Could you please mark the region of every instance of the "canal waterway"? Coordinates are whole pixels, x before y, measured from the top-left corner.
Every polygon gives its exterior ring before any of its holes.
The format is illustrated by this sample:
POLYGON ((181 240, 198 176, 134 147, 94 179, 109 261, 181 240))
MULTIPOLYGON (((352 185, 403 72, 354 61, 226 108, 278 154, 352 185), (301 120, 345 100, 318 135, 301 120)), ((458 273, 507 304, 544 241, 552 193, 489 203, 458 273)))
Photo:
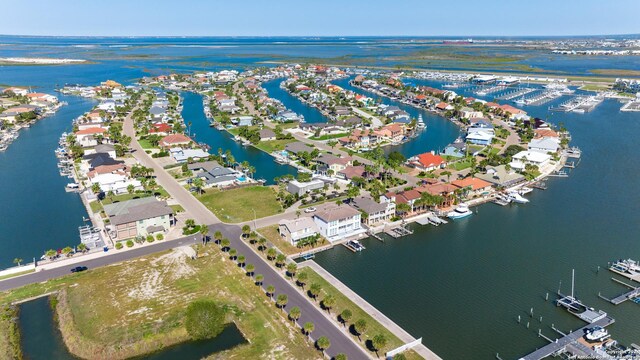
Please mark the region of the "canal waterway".
POLYGON ((192 122, 191 129, 191 134, 195 137, 196 141, 208 144, 211 148, 210 152, 215 154, 220 147, 223 151, 230 150, 237 162, 247 161, 257 170, 253 177, 257 179, 264 178, 269 185, 274 183, 273 179, 287 174, 296 175, 297 170, 293 166, 279 164, 275 162, 272 156, 251 146, 244 146, 234 140, 232 135, 225 131, 210 127, 210 122, 206 117, 203 107, 202 95, 190 92, 181 93, 184 99, 182 114, 185 123, 192 122))
POLYGON ((323 116, 321 112, 317 109, 304 103, 280 87, 280 85, 285 79, 277 79, 265 82, 261 85, 268 93, 270 97, 281 101, 284 106, 297 114, 304 116, 305 123, 322 123, 327 122, 327 118, 323 116))
MULTIPOLYGON (((64 343, 62 336, 55 320, 49 301, 49 297, 44 297, 20 304, 19 324, 21 333, 21 346, 25 359, 34 360, 74 360, 78 358, 69 353, 64 343)), ((226 350, 247 342, 235 324, 230 324, 214 339, 187 342, 170 347, 156 353, 134 359, 161 360, 179 359, 186 360, 198 360, 220 351, 226 350)))
POLYGON ((0 152, 0 222, 0 268, 11 266, 14 258, 20 258, 30 262, 34 257, 38 259, 47 249, 56 249, 79 244, 78 226, 83 225, 83 217, 88 216, 78 194, 65 192, 65 185, 74 180, 60 176, 54 151, 58 146, 58 139, 63 132, 72 130, 71 120, 89 110, 94 105, 92 101, 76 97, 60 96, 61 101, 66 101, 70 104, 62 107, 55 115, 42 119, 29 128, 21 130, 19 138, 12 143, 5 152, 0 152))

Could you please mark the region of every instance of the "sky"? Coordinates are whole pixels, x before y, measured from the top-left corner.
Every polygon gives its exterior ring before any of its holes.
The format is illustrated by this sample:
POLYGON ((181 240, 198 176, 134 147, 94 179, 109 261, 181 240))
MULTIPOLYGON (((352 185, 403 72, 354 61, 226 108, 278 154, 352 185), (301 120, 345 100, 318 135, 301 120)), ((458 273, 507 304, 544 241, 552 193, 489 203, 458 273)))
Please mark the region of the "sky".
POLYGON ((537 36, 635 34, 640 33, 640 23, 637 19, 640 9, 640 0, 436 0, 398 0, 392 1, 370 0, 366 1, 310 0, 169 0, 0 0, 0 7, 3 11, 3 19, 0 23, 0 35, 86 36, 537 36))

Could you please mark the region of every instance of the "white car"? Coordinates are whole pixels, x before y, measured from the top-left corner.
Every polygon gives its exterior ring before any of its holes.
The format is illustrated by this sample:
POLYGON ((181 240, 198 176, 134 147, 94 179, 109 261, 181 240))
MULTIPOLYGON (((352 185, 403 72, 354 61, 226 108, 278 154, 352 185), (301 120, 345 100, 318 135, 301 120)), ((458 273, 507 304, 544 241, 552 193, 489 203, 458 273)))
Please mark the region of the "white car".
POLYGON ((306 213, 311 213, 316 211, 316 208, 314 207, 311 207, 307 208, 303 211, 306 213))

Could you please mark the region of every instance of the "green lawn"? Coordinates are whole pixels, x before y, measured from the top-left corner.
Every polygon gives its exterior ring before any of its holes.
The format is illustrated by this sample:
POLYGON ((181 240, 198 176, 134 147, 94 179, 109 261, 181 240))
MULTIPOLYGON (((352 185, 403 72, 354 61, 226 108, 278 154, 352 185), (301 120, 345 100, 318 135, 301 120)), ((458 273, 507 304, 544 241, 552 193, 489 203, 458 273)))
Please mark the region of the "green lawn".
MULTIPOLYGON (((129 194, 128 193, 124 194, 115 195, 112 197, 106 196, 102 201, 102 205, 106 205, 111 204, 117 202, 121 202, 129 200, 136 198, 142 198, 147 197, 152 195, 148 193, 137 193, 129 194)), ((92 209, 93 211, 93 207, 92 205, 92 209)))
POLYGON ((334 139, 345 137, 350 135, 350 133, 338 133, 340 134, 324 135, 323 135, 319 137, 315 137, 315 136, 309 138, 312 140, 320 141, 334 139))
POLYGON ((260 143, 253 145, 257 148, 266 152, 270 154, 274 152, 275 151, 279 151, 284 150, 286 145, 297 140, 293 139, 287 139, 285 140, 280 140, 262 141, 258 142, 260 143))
POLYGON ((140 145, 143 149, 157 149, 158 147, 151 144, 149 140, 145 139, 140 139, 138 141, 140 145))
POLYGON ((457 162, 450 164, 449 167, 457 171, 458 171, 471 167, 472 163, 470 159, 464 159, 457 162))
POLYGON ((180 213, 184 212, 184 208, 180 205, 178 204, 174 204, 176 205, 170 205, 170 206, 173 210, 176 213, 180 213))
POLYGON ((307 246, 303 248, 299 248, 293 245, 289 242, 283 239, 279 234, 278 225, 273 225, 271 226, 265 227, 258 229, 258 233, 260 234, 274 245, 283 253, 286 255, 291 255, 300 253, 300 252, 312 249, 316 247, 323 246, 328 244, 324 238, 319 239, 315 247, 311 247, 307 246))
POLYGON ((234 223, 242 222, 276 214, 282 212, 282 208, 276 197, 276 193, 269 187, 257 186, 227 190, 218 190, 216 189, 208 190, 202 195, 196 197, 221 220, 225 222, 234 223))

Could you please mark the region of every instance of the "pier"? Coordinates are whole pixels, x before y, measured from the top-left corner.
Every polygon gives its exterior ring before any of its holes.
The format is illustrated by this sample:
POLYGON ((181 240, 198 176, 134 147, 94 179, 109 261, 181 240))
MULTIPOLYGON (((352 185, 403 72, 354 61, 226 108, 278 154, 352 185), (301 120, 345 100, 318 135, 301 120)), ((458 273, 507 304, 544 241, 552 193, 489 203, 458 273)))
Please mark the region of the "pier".
POLYGON ((524 88, 506 93, 496 98, 496 99, 500 100, 504 100, 508 101, 523 96, 532 92, 536 91, 538 89, 532 88, 524 88))
POLYGON ((397 337, 406 344, 415 344, 410 348, 425 359, 430 360, 440 360, 439 356, 429 349, 416 339, 377 309, 370 304, 356 293, 314 261, 305 261, 298 264, 300 269, 307 267, 311 268, 339 291, 347 297, 368 314, 386 328, 397 337))
POLYGON ((405 227, 401 225, 401 226, 396 227, 384 232, 388 235, 394 238, 399 238, 408 235, 413 234, 413 231, 408 229, 405 227))
POLYGON ((603 296, 599 294, 599 297, 610 302, 615 305, 619 305, 627 300, 630 300, 636 303, 640 303, 640 287, 635 287, 631 285, 616 279, 612 277, 612 280, 627 287, 631 289, 631 290, 611 299, 608 299, 603 296))

